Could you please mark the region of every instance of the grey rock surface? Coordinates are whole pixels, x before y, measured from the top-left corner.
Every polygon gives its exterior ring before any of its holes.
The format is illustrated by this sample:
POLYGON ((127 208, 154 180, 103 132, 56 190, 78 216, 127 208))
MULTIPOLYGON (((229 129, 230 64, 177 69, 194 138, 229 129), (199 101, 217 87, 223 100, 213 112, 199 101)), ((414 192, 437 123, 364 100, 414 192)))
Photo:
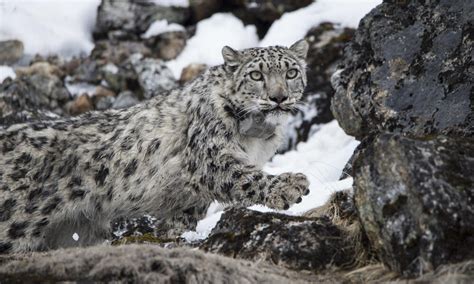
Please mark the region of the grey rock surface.
POLYGON ((188 19, 189 13, 188 8, 161 6, 156 4, 151 1, 139 0, 103 0, 99 6, 96 21, 96 25, 94 31, 94 38, 97 39, 101 38, 134 40, 138 39, 141 34, 145 32, 152 23, 157 20, 167 20, 168 22, 183 23, 188 19))
POLYGON ((115 281, 139 283, 290 283, 309 283, 311 278, 307 275, 286 270, 279 267, 228 258, 188 249, 165 249, 151 245, 128 245, 119 247, 103 246, 52 251, 47 253, 37 253, 29 255, 19 255, 3 256, 0 260, 0 280, 7 282, 15 282, 24 283, 70 281, 81 282, 104 282, 115 281))
POLYGON ((440 265, 474 258, 474 163, 474 138, 450 138, 442 136, 423 140, 416 140, 393 134, 382 134, 357 154, 354 164, 355 176, 355 200, 360 219, 369 240, 382 261, 393 270, 406 276, 418 276, 422 273, 433 270, 440 265))
POLYGON ((472 61, 474 50, 473 22, 474 2, 462 0, 437 0, 422 4, 417 1, 385 1, 362 19, 353 41, 345 51, 345 61, 340 67, 344 69, 333 78, 336 91, 332 107, 335 116, 346 133, 362 139, 367 134, 387 131, 403 133, 418 137, 439 133, 461 136, 472 136, 474 132, 473 106, 474 72, 472 61))
POLYGON ((222 254, 229 256, 257 261, 267 261, 285 267, 295 269, 308 269, 314 271, 320 271, 330 266, 346 265, 352 262, 354 257, 354 246, 350 244, 348 236, 326 216, 315 218, 311 218, 291 216, 275 213, 262 213, 242 208, 234 208, 225 212, 209 237, 200 247, 206 251, 222 254))
POLYGON ((162 60, 158 59, 148 58, 143 58, 141 54, 135 54, 131 56, 130 61, 137 75, 139 83, 141 87, 143 92, 143 96, 147 99, 154 97, 159 94, 164 92, 169 91, 177 87, 177 82, 173 75, 171 71, 162 60))
POLYGON ((116 98, 113 102, 112 104, 112 108, 117 109, 125 108, 130 107, 140 102, 139 101, 138 99, 132 92, 128 91, 122 91, 116 98))

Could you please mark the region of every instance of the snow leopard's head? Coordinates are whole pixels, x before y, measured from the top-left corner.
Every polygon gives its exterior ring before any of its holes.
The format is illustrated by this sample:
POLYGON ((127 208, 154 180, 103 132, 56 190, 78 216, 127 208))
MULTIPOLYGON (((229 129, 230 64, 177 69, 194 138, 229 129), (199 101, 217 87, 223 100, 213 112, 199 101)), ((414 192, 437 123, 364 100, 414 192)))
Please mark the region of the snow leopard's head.
POLYGON ((301 40, 289 47, 275 46, 263 48, 252 48, 238 51, 226 46, 222 50, 222 54, 225 62, 224 66, 226 71, 232 79, 233 85, 232 90, 227 98, 231 106, 239 118, 244 117, 250 113, 257 112, 261 112, 269 116, 277 116, 297 110, 299 102, 302 96, 307 80, 305 71, 306 63, 305 61, 308 49, 308 44, 305 40, 301 40))

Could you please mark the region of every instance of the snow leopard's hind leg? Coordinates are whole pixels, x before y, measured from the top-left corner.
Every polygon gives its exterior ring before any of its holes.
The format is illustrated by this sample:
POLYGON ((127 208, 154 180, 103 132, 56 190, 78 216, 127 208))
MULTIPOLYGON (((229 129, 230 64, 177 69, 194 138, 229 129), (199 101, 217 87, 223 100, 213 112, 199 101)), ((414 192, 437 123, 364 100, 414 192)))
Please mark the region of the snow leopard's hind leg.
POLYGON ((209 202, 201 202, 203 203, 198 203, 186 209, 172 217, 161 220, 157 222, 156 226, 155 233, 159 238, 168 239, 175 239, 180 237, 184 232, 189 231, 195 230, 197 225, 198 221, 202 219, 206 216, 207 210, 209 206, 209 202))

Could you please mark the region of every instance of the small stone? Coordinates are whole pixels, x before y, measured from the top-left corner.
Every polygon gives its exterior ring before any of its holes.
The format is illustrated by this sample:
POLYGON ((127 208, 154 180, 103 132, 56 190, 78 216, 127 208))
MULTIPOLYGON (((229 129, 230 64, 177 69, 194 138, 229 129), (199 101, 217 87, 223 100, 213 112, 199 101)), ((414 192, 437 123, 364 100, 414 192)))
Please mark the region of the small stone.
POLYGON ((11 65, 15 63, 22 58, 24 50, 24 46, 22 42, 18 40, 8 40, 4 41, 0 41, 0 65, 11 65))
POLYGON ((100 110, 105 110, 111 108, 112 108, 113 105, 116 99, 115 97, 108 96, 106 97, 101 97, 97 99, 94 101, 95 109, 100 110))
POLYGON ((180 83, 186 83, 191 81, 206 71, 208 67, 206 64, 192 63, 187 66, 182 70, 180 78, 180 83))
POLYGON ((171 71, 162 60, 150 58, 143 58, 143 56, 139 54, 135 54, 131 56, 130 61, 138 77, 138 81, 143 92, 143 96, 147 99, 154 97, 160 94, 173 89, 177 87, 177 83, 171 71))
POLYGON ((151 48, 156 55, 160 58, 164 60, 170 60, 174 59, 181 53, 185 46, 187 37, 186 32, 182 31, 173 31, 164 33, 148 38, 146 41, 147 46, 151 48))
POLYGON ((94 96, 99 97, 103 97, 110 96, 114 97, 117 95, 113 91, 106 88, 102 86, 98 86, 95 91, 94 94, 94 96))
POLYGON ((93 104, 91 99, 87 94, 83 94, 83 95, 78 96, 72 103, 69 108, 69 113, 72 115, 78 115, 91 110, 93 109, 93 104))
POLYGON ((116 98, 115 99, 116 93, 102 86, 98 86, 95 91, 93 96, 92 97, 93 104, 97 110, 103 110, 111 108, 116 98))
POLYGON ((140 102, 139 101, 136 97, 135 97, 133 93, 129 91, 124 91, 119 94, 114 102, 113 101, 112 108, 117 109, 126 108, 134 105, 140 102))

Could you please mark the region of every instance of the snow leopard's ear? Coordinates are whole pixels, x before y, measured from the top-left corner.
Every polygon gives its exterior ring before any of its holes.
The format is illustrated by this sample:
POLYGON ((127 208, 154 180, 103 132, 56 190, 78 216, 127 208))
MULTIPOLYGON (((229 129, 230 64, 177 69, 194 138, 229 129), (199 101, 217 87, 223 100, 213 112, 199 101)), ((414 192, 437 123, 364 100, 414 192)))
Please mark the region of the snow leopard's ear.
POLYGON ((308 52, 309 46, 306 40, 304 39, 302 39, 290 46, 289 50, 290 50, 300 59, 305 60, 308 52))
POLYGON ((224 46, 222 50, 222 55, 224 59, 226 65, 230 67, 237 67, 240 63, 240 59, 241 55, 240 52, 235 50, 228 46, 224 46))

